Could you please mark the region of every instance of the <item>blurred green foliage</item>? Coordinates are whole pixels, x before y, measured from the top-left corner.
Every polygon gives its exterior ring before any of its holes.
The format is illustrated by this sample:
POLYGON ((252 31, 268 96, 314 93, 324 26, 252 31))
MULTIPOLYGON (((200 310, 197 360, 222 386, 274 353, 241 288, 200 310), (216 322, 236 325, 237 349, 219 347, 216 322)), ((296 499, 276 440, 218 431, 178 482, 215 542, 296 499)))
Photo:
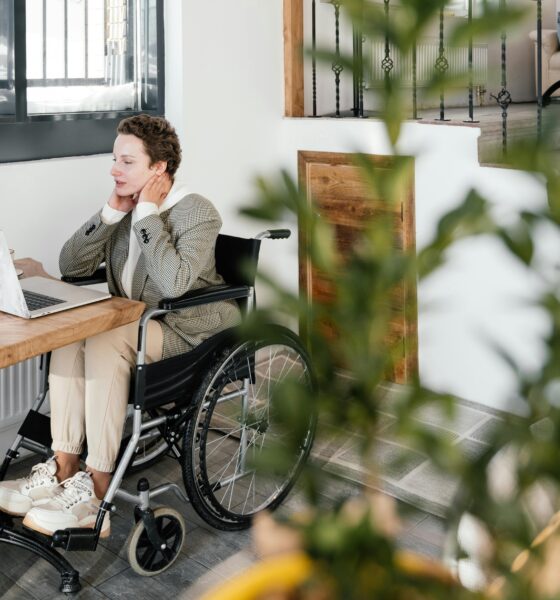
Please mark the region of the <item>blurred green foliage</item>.
MULTIPOLYGON (((301 236, 300 255, 309 259, 314 268, 331 276, 334 296, 328 303, 312 302, 279 286, 272 277, 262 277, 277 299, 273 307, 256 311, 247 324, 247 332, 261 332, 275 312, 302 323, 304 335, 311 347, 318 387, 313 401, 319 409, 321 432, 351 431, 364 440, 360 452, 375 478, 376 465, 370 463, 380 409, 386 397, 385 378, 399 356, 400 349, 386 344, 392 316, 387 300, 397 286, 430 276, 444 264, 451 246, 472 236, 491 236, 501 241, 511 256, 528 269, 535 269, 535 241, 543 224, 553 227, 560 236, 560 181, 551 133, 545 128, 541 139, 527 139, 509 147, 507 163, 547 183, 549 208, 535 211, 521 210, 508 225, 500 224, 493 217, 489 202, 473 189, 455 209, 442 216, 432 240, 417 252, 397 251, 389 216, 370 222, 341 269, 332 227, 321 219, 301 188, 284 171, 275 178, 257 180, 257 197, 242 213, 268 223, 297 221, 301 236), (334 339, 324 335, 324 320, 336 323, 342 334, 334 339)), ((467 510, 480 519, 495 540, 495 549, 487 568, 496 576, 506 577, 500 598, 521 599, 560 597, 542 592, 522 574, 511 574, 512 561, 532 541, 536 530, 526 509, 526 495, 539 482, 560 490, 560 301, 556 280, 547 281, 539 274, 544 290, 537 304, 549 315, 550 329, 543 342, 546 351, 541 369, 527 376, 504 348, 494 348, 517 378, 518 394, 525 404, 525 414, 505 416, 503 424, 494 431, 488 450, 476 459, 465 455, 448 437, 443 437, 414 418, 428 405, 453 418, 454 397, 423 389, 416 377, 391 399, 397 418, 393 434, 429 457, 440 470, 461 479, 461 492, 453 508, 458 515, 467 510), (506 496, 492 493, 488 467, 497 451, 508 444, 515 447, 514 486, 506 496)), ((307 548, 333 579, 334 597, 349 600, 361 598, 392 599, 476 597, 462 590, 432 581, 412 580, 395 567, 395 542, 365 514, 358 522, 346 519, 342 505, 334 509, 319 508, 320 488, 330 485, 329 475, 311 461, 303 481, 317 510, 314 517, 303 528, 307 548)), ((416 41, 423 37, 448 2, 444 0, 399 0, 398 17, 386 19, 383 4, 369 0, 343 0, 342 8, 366 38, 388 38, 398 52, 408 53, 416 41)), ((385 123, 395 159, 394 169, 377 169, 366 156, 354 156, 373 194, 390 204, 398 202, 403 188, 411 185, 413 174, 411 157, 400 156, 397 147, 402 125, 410 115, 407 91, 393 76, 378 91, 379 118, 385 123)), ((466 40, 510 29, 526 16, 526 11, 502 2, 482 1, 472 24, 465 19, 447 33, 447 46, 464 44, 466 40)), ((302 415, 303 393, 292 384, 283 392, 287 403, 281 417, 287 429, 297 431, 302 415)), ((428 84, 427 92, 438 98, 442 87, 457 83, 438 73, 428 84)), ((332 52, 321 49, 316 53, 319 60, 334 61, 332 52)), ((344 65, 352 65, 352 57, 342 56, 344 65)), ((538 562, 539 548, 532 551, 538 562)))

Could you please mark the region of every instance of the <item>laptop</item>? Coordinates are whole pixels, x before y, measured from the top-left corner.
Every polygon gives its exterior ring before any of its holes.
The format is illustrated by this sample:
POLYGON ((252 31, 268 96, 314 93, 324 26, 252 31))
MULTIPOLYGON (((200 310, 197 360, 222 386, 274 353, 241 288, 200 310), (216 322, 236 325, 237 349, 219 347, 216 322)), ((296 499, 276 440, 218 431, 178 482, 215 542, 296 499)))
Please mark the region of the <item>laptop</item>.
POLYGON ((24 318, 35 318, 110 298, 111 294, 68 284, 58 280, 35 276, 19 280, 16 271, 14 264, 10 256, 7 242, 4 234, 0 229, 0 311, 24 318))

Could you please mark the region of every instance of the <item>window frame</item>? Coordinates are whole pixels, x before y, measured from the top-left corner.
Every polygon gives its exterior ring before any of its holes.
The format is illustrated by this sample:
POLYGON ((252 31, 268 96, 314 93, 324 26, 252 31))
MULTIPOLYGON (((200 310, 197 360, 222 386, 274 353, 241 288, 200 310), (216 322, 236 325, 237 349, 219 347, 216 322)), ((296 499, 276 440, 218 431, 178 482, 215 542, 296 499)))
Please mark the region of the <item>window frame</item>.
POLYGON ((164 11, 163 0, 156 0, 157 70, 158 76, 157 99, 157 108, 152 110, 134 110, 39 114, 28 115, 26 93, 27 89, 26 66, 26 0, 14 0, 13 7, 15 115, 0 120, 0 163, 6 163, 76 156, 84 156, 111 152, 118 123, 125 117, 142 113, 154 115, 163 115, 165 111, 164 11))

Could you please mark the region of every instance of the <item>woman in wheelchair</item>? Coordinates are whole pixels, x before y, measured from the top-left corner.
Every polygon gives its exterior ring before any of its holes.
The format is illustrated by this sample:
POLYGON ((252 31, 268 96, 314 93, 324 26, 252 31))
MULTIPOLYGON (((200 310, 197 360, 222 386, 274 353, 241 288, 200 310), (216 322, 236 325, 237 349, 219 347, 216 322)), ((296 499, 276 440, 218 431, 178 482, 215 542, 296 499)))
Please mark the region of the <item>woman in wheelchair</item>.
MULTIPOLYGON (((109 290, 114 295, 143 301, 148 308, 157 308, 162 298, 176 298, 191 290, 223 283, 215 265, 215 246, 221 222, 218 212, 206 198, 190 192, 174 178, 181 159, 179 140, 173 127, 165 118, 140 115, 122 120, 118 127, 111 172, 114 188, 107 203, 65 243, 60 256, 60 268, 63 276, 76 277, 91 275, 104 262, 109 290)), ((94 527, 100 502, 107 492, 120 448, 127 411, 131 373, 136 361, 139 322, 135 322, 52 352, 49 377, 53 458, 35 466, 27 477, 0 483, 0 509, 12 515, 25 516, 23 525, 50 536, 58 529, 94 527), (87 441, 86 471, 80 471, 80 457, 87 441)), ((228 299, 168 313, 161 318, 148 320, 145 364, 189 351, 207 338, 239 322, 240 314, 236 301, 228 299)), ((108 512, 101 528, 101 538, 110 533, 108 512)))

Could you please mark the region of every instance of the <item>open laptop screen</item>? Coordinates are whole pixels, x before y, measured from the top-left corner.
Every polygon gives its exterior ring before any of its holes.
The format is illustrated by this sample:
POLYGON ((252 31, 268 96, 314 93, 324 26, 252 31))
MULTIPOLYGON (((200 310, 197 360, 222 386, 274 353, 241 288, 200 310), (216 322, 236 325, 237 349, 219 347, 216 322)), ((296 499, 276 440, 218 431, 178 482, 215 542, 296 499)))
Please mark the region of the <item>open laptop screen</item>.
POLYGON ((0 230, 0 309, 5 310, 13 314, 28 315, 29 313, 18 279, 15 267, 12 261, 5 236, 2 230, 0 230))

